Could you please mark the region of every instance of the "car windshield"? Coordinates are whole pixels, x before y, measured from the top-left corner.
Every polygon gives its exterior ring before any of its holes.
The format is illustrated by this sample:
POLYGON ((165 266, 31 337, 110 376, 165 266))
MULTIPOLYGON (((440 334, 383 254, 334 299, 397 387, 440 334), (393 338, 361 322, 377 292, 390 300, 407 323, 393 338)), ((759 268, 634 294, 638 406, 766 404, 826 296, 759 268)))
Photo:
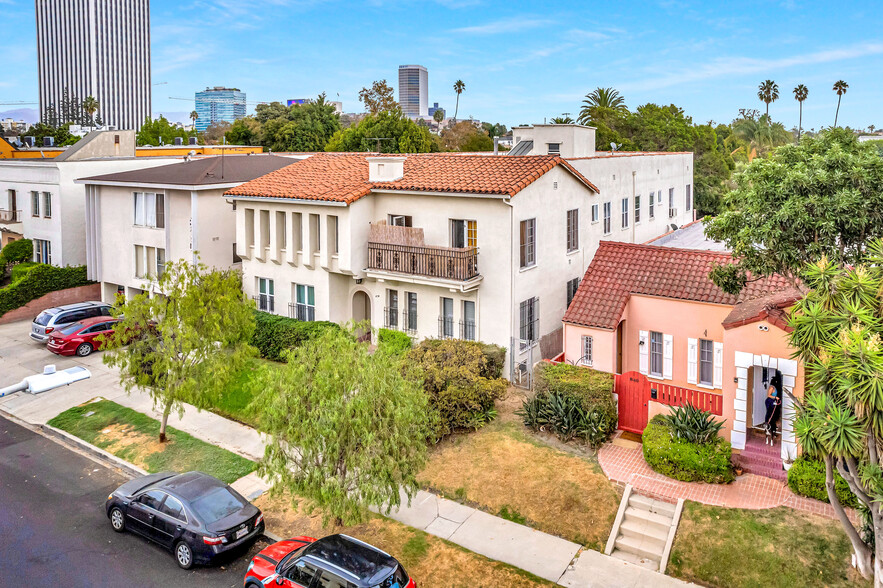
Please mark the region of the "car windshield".
POLYGON ((76 332, 80 329, 83 328, 83 324, 79 322, 64 326, 56 331, 63 335, 69 335, 76 332))
POLYGON ((54 314, 44 311, 37 316, 34 321, 35 323, 41 326, 46 326, 54 315, 54 314))
POLYGON ((226 487, 218 487, 207 494, 197 499, 192 502, 192 508, 207 525, 224 518, 238 511, 247 505, 245 502, 235 495, 226 487))

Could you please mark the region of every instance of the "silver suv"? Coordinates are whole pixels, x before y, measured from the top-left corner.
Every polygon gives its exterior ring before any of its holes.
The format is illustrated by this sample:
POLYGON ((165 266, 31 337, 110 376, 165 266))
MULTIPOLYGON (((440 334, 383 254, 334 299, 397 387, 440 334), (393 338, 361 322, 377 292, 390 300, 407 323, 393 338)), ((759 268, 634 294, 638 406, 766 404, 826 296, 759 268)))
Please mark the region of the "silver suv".
POLYGON ((88 318, 99 316, 111 316, 109 304, 95 301, 76 303, 44 310, 33 320, 30 336, 33 340, 43 343, 47 341, 51 332, 66 325, 88 318))

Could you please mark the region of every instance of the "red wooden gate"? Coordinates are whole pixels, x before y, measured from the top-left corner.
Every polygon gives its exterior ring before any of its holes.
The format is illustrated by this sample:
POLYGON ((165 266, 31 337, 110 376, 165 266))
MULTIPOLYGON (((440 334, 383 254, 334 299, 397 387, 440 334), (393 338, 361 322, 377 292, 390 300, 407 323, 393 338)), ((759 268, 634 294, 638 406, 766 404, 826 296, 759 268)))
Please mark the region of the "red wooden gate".
POLYGON ((615 375, 615 391, 618 395, 618 412, 620 429, 640 434, 642 433, 648 421, 648 403, 650 399, 650 387, 648 379, 639 372, 633 371, 615 375))

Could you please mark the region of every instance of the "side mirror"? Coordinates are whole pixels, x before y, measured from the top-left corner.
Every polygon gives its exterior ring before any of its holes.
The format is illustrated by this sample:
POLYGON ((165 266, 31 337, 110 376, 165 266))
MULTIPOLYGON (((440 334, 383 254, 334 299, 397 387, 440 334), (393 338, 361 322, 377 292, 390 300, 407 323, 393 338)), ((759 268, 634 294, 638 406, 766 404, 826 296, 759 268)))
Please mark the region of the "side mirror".
POLYGON ((276 579, 275 577, 275 582, 276 584, 281 586, 282 585, 284 581, 282 577, 277 575, 276 579))

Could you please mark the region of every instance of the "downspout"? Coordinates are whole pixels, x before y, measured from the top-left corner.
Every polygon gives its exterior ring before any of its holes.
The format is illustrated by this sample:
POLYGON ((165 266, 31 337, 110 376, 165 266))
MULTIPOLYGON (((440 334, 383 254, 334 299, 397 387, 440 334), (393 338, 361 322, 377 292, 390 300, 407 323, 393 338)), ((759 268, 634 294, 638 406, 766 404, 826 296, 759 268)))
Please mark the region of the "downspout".
POLYGON ((637 219, 635 213, 635 208, 633 204, 636 197, 636 170, 632 170, 632 175, 633 181, 632 204, 631 209, 632 219, 631 228, 632 226, 631 235, 631 242, 636 244, 636 227, 637 219))
POLYGON ((515 273, 513 260, 514 242, 514 206, 511 202, 511 197, 501 201, 510 208, 510 247, 509 251, 510 259, 509 263, 510 269, 510 308, 509 312, 510 324, 510 332, 509 336, 510 342, 509 355, 510 375, 510 380, 514 379, 514 345, 511 345, 513 339, 514 327, 514 273, 515 273))

